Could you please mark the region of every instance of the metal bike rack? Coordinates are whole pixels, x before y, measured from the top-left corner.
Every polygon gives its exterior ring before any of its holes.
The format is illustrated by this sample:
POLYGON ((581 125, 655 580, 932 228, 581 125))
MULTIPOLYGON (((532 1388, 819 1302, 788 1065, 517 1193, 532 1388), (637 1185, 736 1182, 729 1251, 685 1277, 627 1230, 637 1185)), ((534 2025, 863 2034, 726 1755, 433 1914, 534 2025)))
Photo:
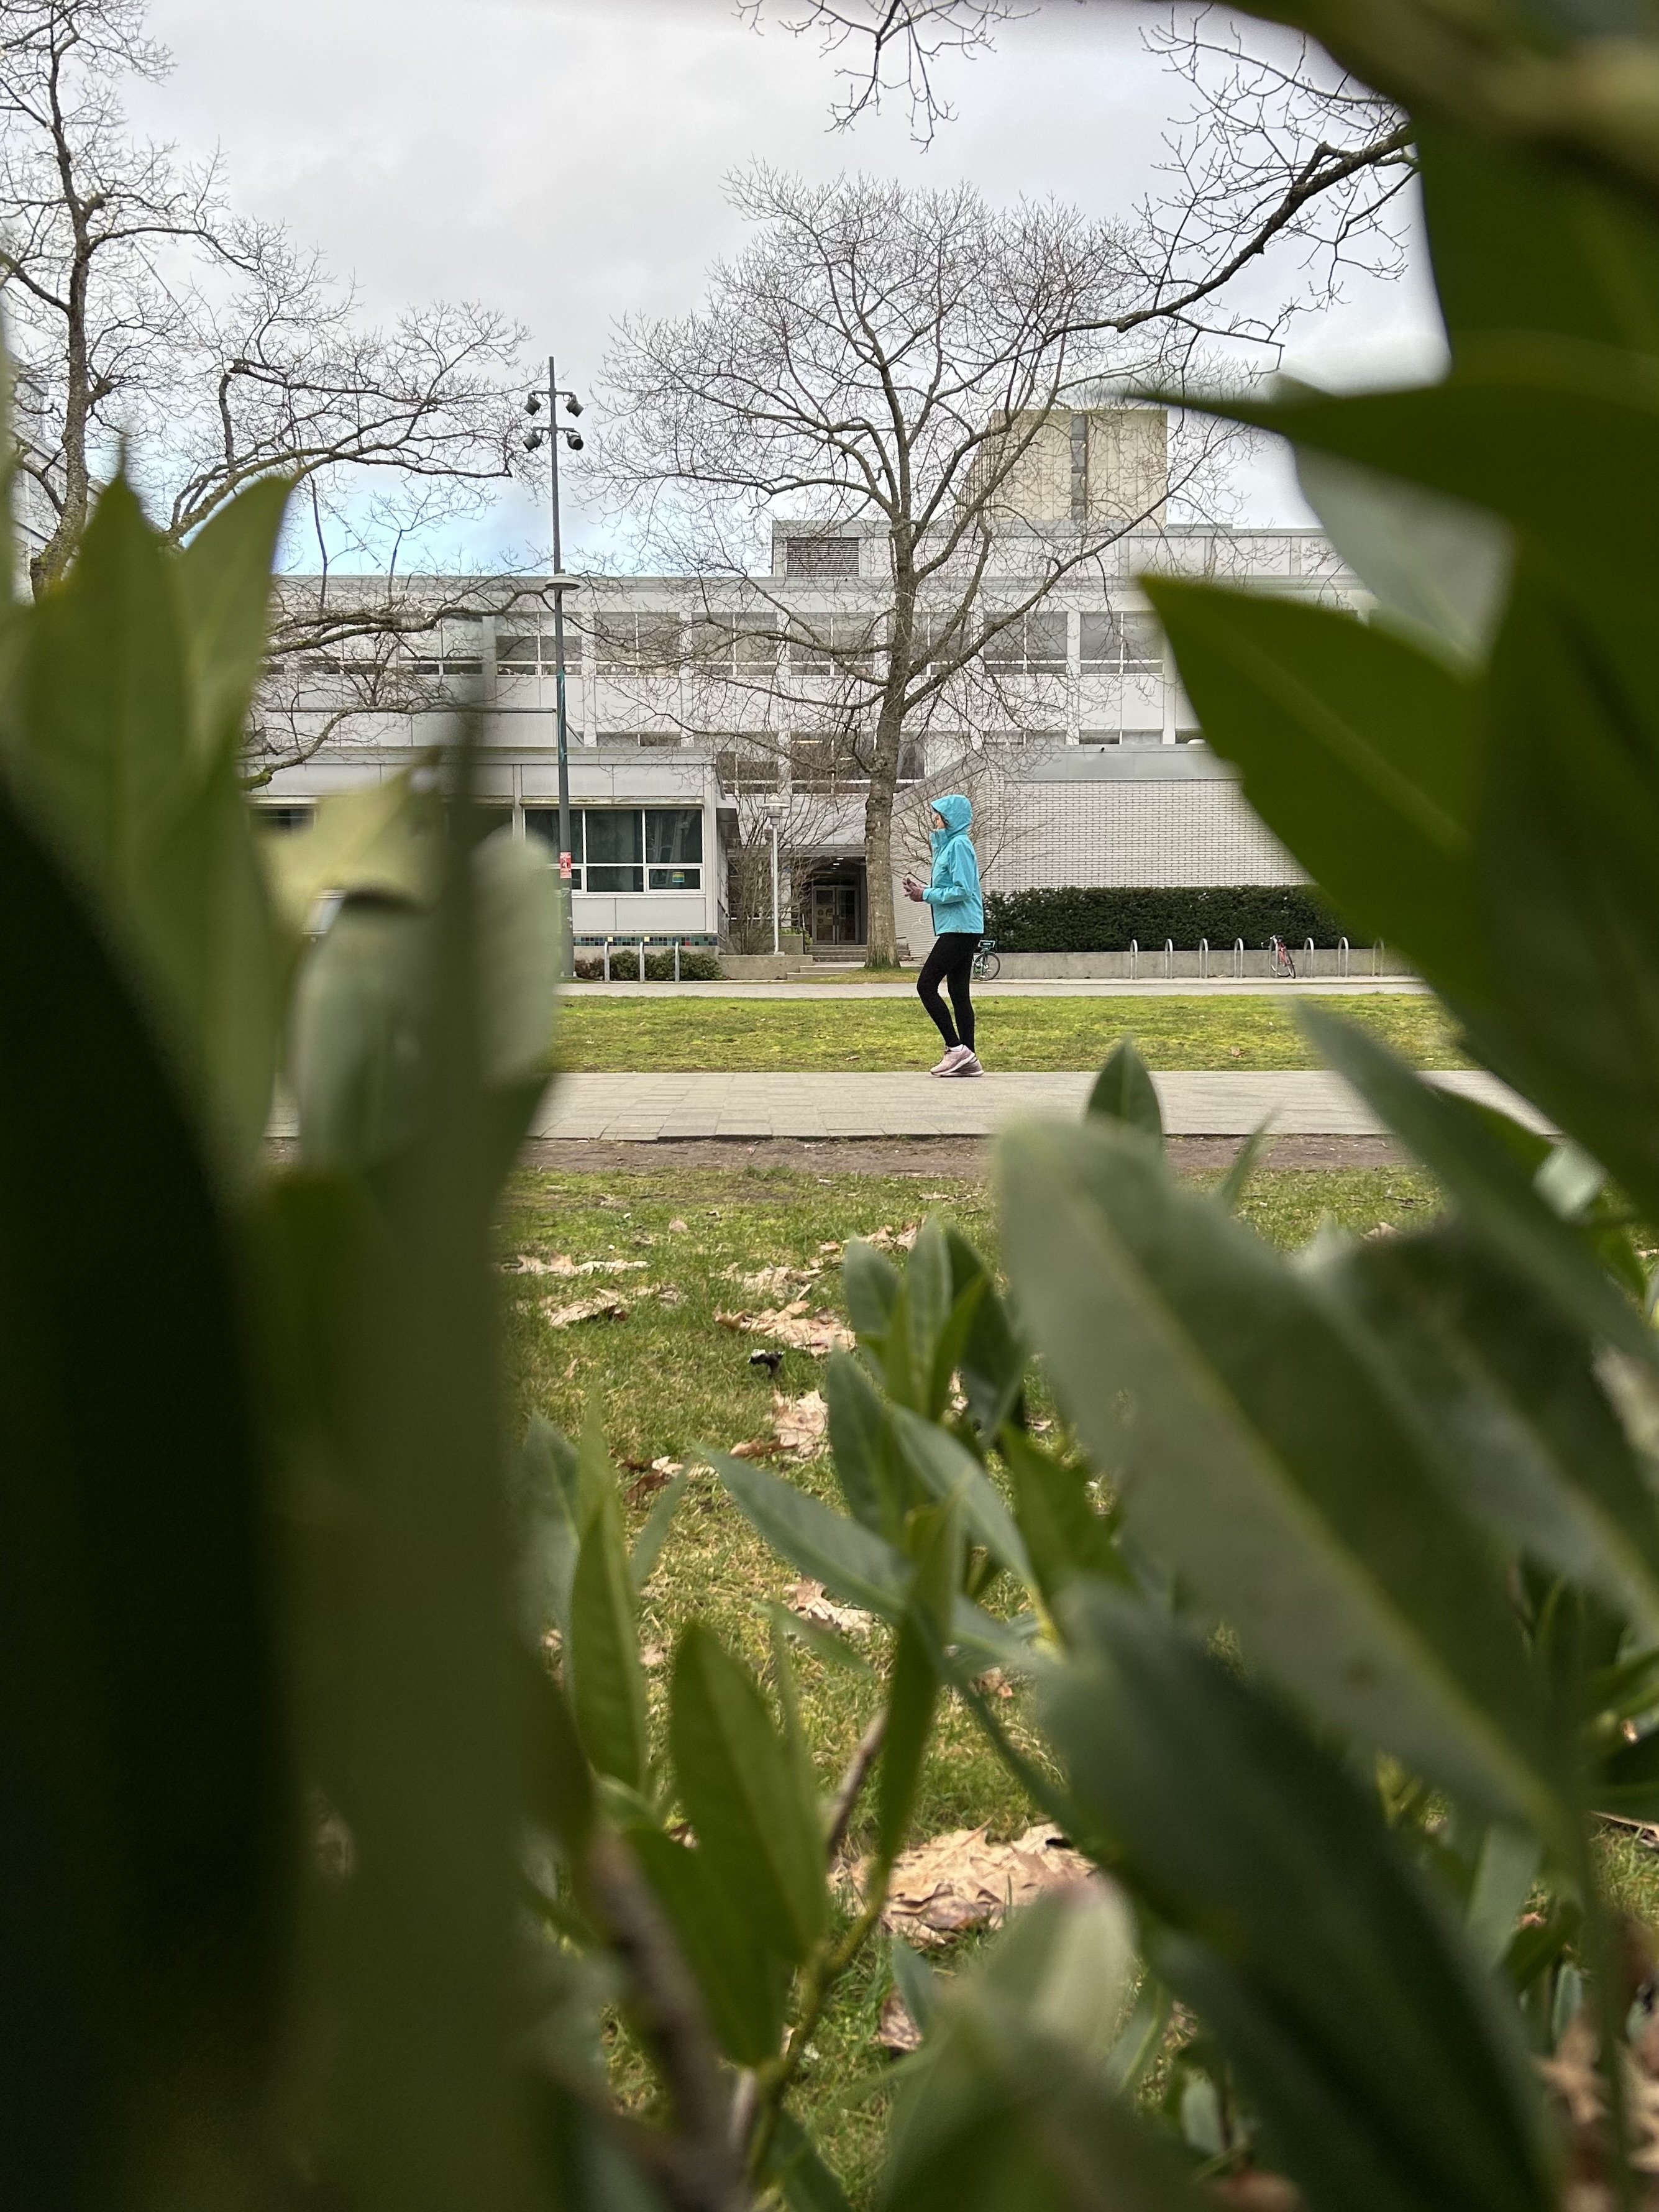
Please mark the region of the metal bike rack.
POLYGON ((1373 943, 1371 975, 1374 978, 1381 976, 1382 966, 1382 959, 1384 948, 1381 940, 1373 943))
POLYGON ((1138 941, 1132 939, 1129 949, 1129 977, 1131 981, 1138 980, 1139 956, 1139 949, 1138 941))
POLYGON ((1306 979, 1310 980, 1314 977, 1316 970, 1315 955, 1316 950, 1313 939, 1310 937, 1304 940, 1304 953, 1306 963, 1306 979))
POLYGON ((1350 973, 1350 942, 1345 935, 1339 939, 1337 959, 1337 973, 1340 978, 1347 978, 1350 973))
POLYGON ((604 940, 603 951, 603 980, 608 984, 611 981, 611 939, 608 937, 604 940))
POLYGON ((1164 947, 1164 970, 1165 981, 1173 977, 1173 941, 1166 939, 1164 947))
POLYGON ((1208 965, 1209 946, 1207 939, 1201 937, 1199 946, 1199 974, 1200 980, 1208 980, 1208 965))
POLYGON ((1236 939, 1233 951, 1233 976, 1238 980, 1243 980, 1244 974, 1244 941, 1241 939, 1236 939))
POLYGON ((681 940, 677 939, 674 942, 673 950, 673 981, 678 984, 681 980, 681 940))
POLYGON ((643 935, 639 942, 638 951, 638 981, 642 983, 647 980, 646 950, 647 939, 643 935))

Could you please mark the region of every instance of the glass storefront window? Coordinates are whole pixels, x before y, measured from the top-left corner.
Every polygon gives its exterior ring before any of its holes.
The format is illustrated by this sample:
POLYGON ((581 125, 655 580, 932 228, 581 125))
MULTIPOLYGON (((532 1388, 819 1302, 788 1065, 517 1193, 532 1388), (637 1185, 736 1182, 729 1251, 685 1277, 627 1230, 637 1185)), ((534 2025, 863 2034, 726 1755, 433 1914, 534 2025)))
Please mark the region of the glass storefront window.
POLYGON ((641 816, 638 811, 607 810, 583 810, 587 890, 599 892, 630 892, 643 890, 641 816))
POLYGON ((700 811, 692 809, 647 810, 644 816, 645 854, 648 872, 648 885, 652 890, 682 890, 700 889, 702 852, 702 817, 700 811))

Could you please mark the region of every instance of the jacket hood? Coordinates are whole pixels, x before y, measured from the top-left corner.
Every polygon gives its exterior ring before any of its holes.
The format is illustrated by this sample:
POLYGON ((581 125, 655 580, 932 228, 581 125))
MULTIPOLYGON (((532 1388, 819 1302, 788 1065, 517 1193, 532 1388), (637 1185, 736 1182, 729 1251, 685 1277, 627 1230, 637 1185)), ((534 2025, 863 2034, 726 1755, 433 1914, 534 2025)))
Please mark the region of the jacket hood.
POLYGON ((965 796, 952 793, 942 796, 932 802, 933 811, 941 816, 951 834, 966 832, 971 820, 972 811, 970 802, 965 796))

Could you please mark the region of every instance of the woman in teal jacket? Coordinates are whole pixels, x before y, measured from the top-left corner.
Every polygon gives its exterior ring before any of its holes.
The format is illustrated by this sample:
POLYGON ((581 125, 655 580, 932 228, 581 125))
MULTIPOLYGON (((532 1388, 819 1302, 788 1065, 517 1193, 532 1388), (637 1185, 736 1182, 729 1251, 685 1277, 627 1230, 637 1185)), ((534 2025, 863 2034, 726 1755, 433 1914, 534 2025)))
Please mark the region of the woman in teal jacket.
POLYGON ((903 888, 912 900, 930 904, 937 937, 919 975, 917 988, 921 1003, 939 1031, 945 1047, 945 1055, 930 1073, 937 1076, 978 1076, 984 1072, 975 1053, 975 1022, 970 992, 972 964, 984 928, 984 916, 976 854, 969 832, 972 811, 969 799, 959 794, 946 794, 933 803, 933 862, 927 885, 907 877, 903 888), (954 1022, 939 994, 940 981, 947 983, 954 1022))

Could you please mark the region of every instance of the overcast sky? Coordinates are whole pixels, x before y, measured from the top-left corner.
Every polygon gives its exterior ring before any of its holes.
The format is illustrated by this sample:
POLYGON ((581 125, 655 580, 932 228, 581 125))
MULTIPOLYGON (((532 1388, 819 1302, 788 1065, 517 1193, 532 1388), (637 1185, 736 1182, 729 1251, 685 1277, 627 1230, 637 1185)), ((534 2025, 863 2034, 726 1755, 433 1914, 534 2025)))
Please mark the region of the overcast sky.
MULTIPOLYGON (((151 24, 175 55, 173 77, 132 103, 135 120, 192 152, 222 146, 234 202, 321 246, 378 314, 440 296, 475 298, 520 319, 580 389, 597 370, 611 319, 623 311, 680 312, 697 301, 703 269, 741 235, 722 196, 722 178, 756 156, 820 178, 854 167, 923 185, 969 178, 994 199, 1053 193, 1102 216, 1127 210, 1152 182, 1161 137, 1184 90, 1141 51, 1134 8, 1054 0, 1000 33, 996 53, 944 64, 939 78, 957 112, 926 151, 915 145, 902 103, 843 133, 830 128, 836 76, 813 40, 746 27, 729 0, 153 0, 151 24)), ((1302 325, 1288 362, 1329 381, 1386 381, 1432 356, 1433 309, 1420 272, 1397 286, 1364 285, 1343 310, 1302 325)), ((490 559, 546 535, 535 507, 510 499, 469 538, 471 554, 490 559)), ((1284 470, 1262 464, 1246 488, 1257 519, 1304 520, 1284 470)), ((580 513, 577 462, 568 483, 568 559, 599 540, 580 513)))

